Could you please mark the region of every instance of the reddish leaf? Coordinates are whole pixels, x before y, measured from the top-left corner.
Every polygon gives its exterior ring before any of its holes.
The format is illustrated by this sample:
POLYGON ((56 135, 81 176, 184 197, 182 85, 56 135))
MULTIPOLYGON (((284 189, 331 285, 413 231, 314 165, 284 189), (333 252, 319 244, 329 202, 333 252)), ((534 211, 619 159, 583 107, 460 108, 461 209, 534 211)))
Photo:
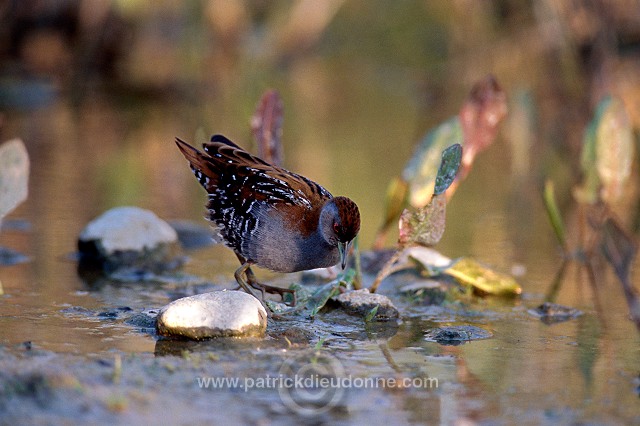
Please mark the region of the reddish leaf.
POLYGON ((504 92, 498 84, 494 76, 489 75, 474 85, 459 114, 464 136, 464 152, 462 160, 461 178, 465 176, 470 169, 476 154, 484 150, 492 144, 497 134, 499 124, 506 115, 507 111, 506 96, 504 92))
POLYGON ((251 128, 258 147, 258 156, 269 163, 281 166, 283 162, 283 152, 281 143, 283 116, 283 102, 276 90, 269 90, 264 93, 256 110, 251 120, 251 128))

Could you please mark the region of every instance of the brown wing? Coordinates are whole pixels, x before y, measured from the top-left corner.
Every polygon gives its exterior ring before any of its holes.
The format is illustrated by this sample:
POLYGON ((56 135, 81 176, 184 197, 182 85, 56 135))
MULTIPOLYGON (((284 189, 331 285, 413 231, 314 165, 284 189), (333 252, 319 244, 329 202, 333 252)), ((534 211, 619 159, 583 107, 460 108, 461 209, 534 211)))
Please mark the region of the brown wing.
POLYGON ((229 245, 241 252, 241 242, 244 235, 253 231, 261 215, 272 209, 289 218, 302 234, 312 233, 317 226, 320 209, 326 200, 332 198, 331 194, 320 185, 302 176, 269 164, 257 157, 250 154, 223 136, 216 135, 203 145, 205 153, 198 150, 180 139, 176 139, 177 145, 189 163, 197 179, 209 194, 208 208, 210 217, 221 229, 221 233, 229 245))
POLYGON ((308 206, 318 201, 332 198, 331 194, 320 185, 300 175, 270 164, 251 154, 221 135, 216 135, 211 138, 211 142, 203 143, 204 153, 198 150, 180 139, 176 138, 176 142, 181 151, 190 163, 191 167, 199 182, 210 194, 226 187, 241 189, 241 193, 252 196, 257 200, 266 201, 275 204, 283 203, 294 205, 308 206))

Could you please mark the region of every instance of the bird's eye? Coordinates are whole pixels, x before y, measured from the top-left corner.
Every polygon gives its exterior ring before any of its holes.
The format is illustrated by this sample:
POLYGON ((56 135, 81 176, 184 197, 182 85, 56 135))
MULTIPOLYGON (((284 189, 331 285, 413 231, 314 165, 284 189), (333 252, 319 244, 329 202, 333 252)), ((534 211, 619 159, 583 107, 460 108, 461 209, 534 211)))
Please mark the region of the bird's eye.
POLYGON ((334 222, 333 227, 334 232, 337 234, 339 233, 339 228, 340 228, 338 223, 336 222, 334 222))

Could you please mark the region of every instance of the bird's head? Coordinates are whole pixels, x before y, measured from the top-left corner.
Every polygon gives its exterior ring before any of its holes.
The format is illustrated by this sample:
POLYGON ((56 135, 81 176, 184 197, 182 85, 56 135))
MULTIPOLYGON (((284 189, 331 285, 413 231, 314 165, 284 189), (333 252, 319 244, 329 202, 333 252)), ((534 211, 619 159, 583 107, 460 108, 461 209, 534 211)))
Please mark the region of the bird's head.
POLYGON ((324 238, 330 245, 338 247, 340 254, 340 260, 343 270, 346 265, 347 256, 351 243, 358 233, 360 228, 360 214, 357 206, 350 198, 340 196, 331 199, 326 202, 321 211, 319 224, 321 232, 324 238))

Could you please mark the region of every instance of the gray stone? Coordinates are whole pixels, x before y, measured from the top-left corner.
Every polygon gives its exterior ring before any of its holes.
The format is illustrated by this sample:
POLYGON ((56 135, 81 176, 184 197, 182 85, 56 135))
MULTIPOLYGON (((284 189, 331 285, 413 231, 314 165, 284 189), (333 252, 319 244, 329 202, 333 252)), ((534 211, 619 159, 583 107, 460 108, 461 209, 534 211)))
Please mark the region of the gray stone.
POLYGON ((28 194, 29 157, 23 142, 19 139, 14 139, 3 143, 0 147, 0 223, 4 216, 10 212, 18 205, 26 199, 28 194))
POLYGON ((334 299, 349 312, 358 315, 366 317, 376 306, 378 307, 375 316, 376 319, 393 319, 399 317, 399 312, 388 297, 380 294, 371 293, 366 289, 352 291, 341 294, 334 299))
POLYGON ((168 222, 176 232, 180 243, 183 248, 191 250, 203 248, 217 244, 217 242, 214 238, 213 233, 214 232, 210 226, 186 220, 174 220, 168 222))
POLYGON ((494 335, 491 332, 479 327, 468 325, 462 325, 458 326, 447 326, 435 328, 425 331, 425 341, 435 342, 444 345, 454 346, 469 342, 473 340, 478 340, 490 338, 494 335))
POLYGON ((422 305, 440 305, 445 301, 448 289, 451 288, 451 284, 441 282, 431 279, 425 279, 406 284, 399 288, 399 292, 413 303, 418 303, 422 305))
POLYGON ((153 212, 136 207, 117 207, 106 212, 88 224, 79 236, 78 245, 82 262, 87 263, 93 261, 97 262, 97 266, 110 273, 125 268, 133 268, 142 270, 161 271, 174 269, 182 263, 182 259, 177 256, 179 252, 179 245, 176 231, 166 222, 157 217, 153 212))
POLYGON ((578 317, 583 314, 581 310, 549 302, 545 302, 534 309, 529 309, 528 312, 532 315, 538 318, 543 322, 547 324, 550 324, 567 321, 578 317))
POLYGON ((254 297, 244 292, 236 291, 217 291, 182 298, 172 302, 160 309, 156 326, 159 335, 169 336, 184 337, 197 340, 218 337, 246 337, 263 336, 266 330, 267 322, 267 313, 259 301, 254 297))

